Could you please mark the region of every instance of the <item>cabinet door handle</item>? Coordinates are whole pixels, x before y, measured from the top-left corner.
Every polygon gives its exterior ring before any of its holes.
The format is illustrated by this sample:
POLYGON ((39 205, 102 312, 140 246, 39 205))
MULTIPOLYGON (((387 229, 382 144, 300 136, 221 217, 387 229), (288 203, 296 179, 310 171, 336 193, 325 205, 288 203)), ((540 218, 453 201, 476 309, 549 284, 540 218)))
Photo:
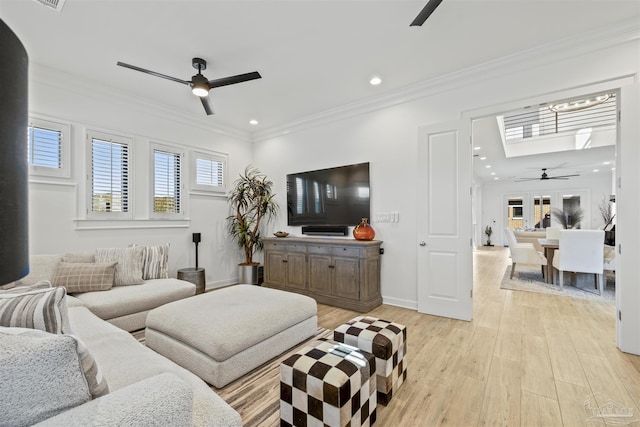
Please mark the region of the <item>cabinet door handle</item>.
POLYGON ((332 269, 336 267, 332 265, 331 265, 330 265, 327 267, 332 269))
POLYGON ((287 263, 289 261, 287 260, 282 260, 283 263, 287 263))

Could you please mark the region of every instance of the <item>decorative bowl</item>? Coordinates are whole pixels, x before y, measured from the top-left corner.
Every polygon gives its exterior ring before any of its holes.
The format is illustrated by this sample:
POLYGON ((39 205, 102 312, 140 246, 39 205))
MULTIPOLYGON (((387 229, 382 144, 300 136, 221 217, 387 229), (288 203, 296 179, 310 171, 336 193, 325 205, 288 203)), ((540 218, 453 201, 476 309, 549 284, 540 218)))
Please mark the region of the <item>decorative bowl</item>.
POLYGON ((289 234, 288 232, 280 231, 274 233, 274 236, 281 238, 287 237, 289 234))

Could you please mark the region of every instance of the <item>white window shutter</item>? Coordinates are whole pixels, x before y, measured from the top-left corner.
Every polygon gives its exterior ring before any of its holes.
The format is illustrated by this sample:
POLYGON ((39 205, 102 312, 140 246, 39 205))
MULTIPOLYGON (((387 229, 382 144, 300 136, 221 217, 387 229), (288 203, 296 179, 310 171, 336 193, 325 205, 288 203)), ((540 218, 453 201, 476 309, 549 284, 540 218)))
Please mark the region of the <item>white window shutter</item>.
POLYGON ((91 208, 92 212, 129 212, 129 145, 117 142, 93 137, 91 141, 92 157, 92 177, 91 208))
POLYGON ((154 196, 153 209, 154 213, 181 213, 181 154, 158 149, 153 149, 154 172, 153 189, 154 196))

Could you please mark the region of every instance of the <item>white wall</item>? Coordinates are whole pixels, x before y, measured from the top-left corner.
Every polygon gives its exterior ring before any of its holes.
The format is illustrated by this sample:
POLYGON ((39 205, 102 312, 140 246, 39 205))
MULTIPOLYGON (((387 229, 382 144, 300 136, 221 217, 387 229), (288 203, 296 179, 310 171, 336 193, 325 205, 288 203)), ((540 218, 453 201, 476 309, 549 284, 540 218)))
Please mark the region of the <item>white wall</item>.
MULTIPOLYGON (((344 112, 343 119, 332 121, 325 119, 323 125, 303 124, 277 136, 266 135, 255 144, 254 156, 257 163, 277 185, 278 203, 285 204, 285 175, 290 172, 308 170, 366 161, 371 162, 371 213, 374 218, 377 212, 400 211, 400 223, 371 223, 376 231, 376 238, 384 241, 385 252, 382 263, 382 292, 385 302, 415 308, 417 304, 416 242, 416 223, 424 219, 416 218, 417 127, 455 119, 468 112, 491 106, 579 87, 640 72, 638 58, 639 45, 636 39, 598 52, 571 55, 571 51, 553 52, 536 58, 534 53, 515 58, 512 64, 501 64, 481 74, 466 74, 463 80, 444 81, 427 88, 423 96, 406 94, 407 102, 389 100, 386 108, 344 112)), ((297 236, 301 233, 299 228, 286 228, 286 215, 282 214, 273 229, 286 229, 297 236)), ((481 192, 483 199, 487 196, 484 187, 481 192)), ((487 202, 483 200, 481 205, 486 208, 487 202)))
POLYGON ((192 239, 192 232, 202 232, 202 242, 199 246, 199 266, 205 268, 208 288, 236 282, 239 252, 225 234, 225 219, 228 213, 227 198, 189 194, 188 177, 189 161, 183 162, 183 203, 187 209, 186 220, 175 222, 149 220, 150 174, 149 141, 184 147, 186 154, 192 147, 225 153, 229 155, 228 176, 231 181, 252 161, 252 147, 247 136, 237 135, 213 127, 205 122, 215 123, 215 116, 203 117, 202 121, 185 119, 179 112, 162 111, 121 95, 90 87, 82 83, 71 84, 73 77, 57 75, 55 71, 35 65, 30 70, 30 114, 71 122, 72 176, 70 180, 44 183, 41 177, 31 177, 29 200, 30 252, 34 254, 61 253, 76 251, 92 251, 97 247, 123 247, 133 243, 141 244, 170 243, 169 265, 170 275, 175 278, 176 269, 195 266, 195 249, 192 239), (85 135, 86 129, 104 130, 133 138, 133 164, 131 168, 133 187, 131 195, 134 221, 127 224, 134 228, 120 228, 112 220, 98 226, 104 229, 78 229, 76 220, 86 217, 85 199, 87 165, 85 135))

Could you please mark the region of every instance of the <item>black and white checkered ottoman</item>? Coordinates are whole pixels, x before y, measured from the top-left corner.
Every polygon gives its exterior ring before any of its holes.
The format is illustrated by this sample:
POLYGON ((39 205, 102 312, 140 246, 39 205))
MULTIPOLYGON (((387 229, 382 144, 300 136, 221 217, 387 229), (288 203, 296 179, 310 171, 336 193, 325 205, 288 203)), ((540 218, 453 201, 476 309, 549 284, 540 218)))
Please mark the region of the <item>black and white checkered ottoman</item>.
POLYGON ((330 340, 320 340, 313 342, 285 360, 280 366, 280 414, 281 426, 310 426, 352 427, 373 425, 376 419, 376 395, 375 382, 370 380, 375 373, 375 359, 373 355, 347 345, 330 340))
POLYGON ((406 379, 407 373, 407 367, 405 359, 407 346, 407 331, 404 325, 398 324, 372 317, 359 316, 336 328, 334 332, 334 340, 355 346, 367 352, 373 353, 376 359, 376 381, 378 402, 386 406, 406 379))

